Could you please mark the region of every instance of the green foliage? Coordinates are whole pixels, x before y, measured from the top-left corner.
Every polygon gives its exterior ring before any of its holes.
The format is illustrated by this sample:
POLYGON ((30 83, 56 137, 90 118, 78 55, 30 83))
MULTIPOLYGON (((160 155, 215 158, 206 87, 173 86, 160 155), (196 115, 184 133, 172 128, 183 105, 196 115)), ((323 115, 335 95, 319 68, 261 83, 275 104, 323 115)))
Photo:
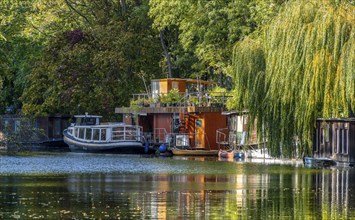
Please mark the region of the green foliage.
POLYGON ((129 102, 129 96, 143 88, 143 82, 138 73, 143 72, 147 80, 159 77, 158 65, 160 44, 150 26, 150 20, 146 19, 148 10, 147 3, 137 4, 128 1, 126 11, 116 14, 117 5, 113 3, 105 5, 95 4, 83 6, 73 5, 80 15, 84 15, 86 24, 77 29, 56 34, 49 43, 41 59, 37 62, 32 74, 28 77, 29 85, 25 90, 22 97, 24 113, 37 115, 57 112, 73 114, 87 112, 109 116, 114 114, 114 107, 123 106, 129 102), (94 10, 90 14, 85 10, 94 10))
POLYGON ((218 87, 220 86, 214 86, 208 93, 210 97, 210 98, 209 102, 213 104, 222 104, 224 105, 227 99, 230 95, 226 88, 218 87))
POLYGON ((310 1, 298 0, 284 6, 284 10, 268 25, 257 35, 251 36, 236 45, 234 49, 234 75, 236 80, 235 105, 238 109, 249 108, 252 118, 258 118, 258 127, 261 133, 263 124, 272 152, 276 157, 282 154, 289 156, 295 152, 294 143, 294 138, 297 134, 301 150, 306 153, 310 151, 311 139, 317 117, 345 117, 350 116, 350 109, 355 109, 355 22, 353 14, 355 7, 351 4, 344 2, 336 2, 325 0, 314 0, 310 1))
MULTIPOLYGON (((161 30, 164 34, 164 40, 172 59, 174 77, 210 79, 218 78, 220 82, 226 82, 224 74, 230 74, 232 45, 237 41, 257 28, 258 22, 268 16, 259 16, 267 11, 270 4, 279 4, 280 0, 264 0, 182 1, 174 0, 134 1, 136 0, 106 1, 61 0, 54 1, 38 0, 21 1, 17 0, 5 0, 0 2, 0 113, 4 112, 6 106, 13 106, 17 110, 23 109, 26 114, 67 113, 77 113, 79 104, 79 110, 101 113, 114 112, 112 107, 127 104, 129 95, 143 88, 143 83, 137 75, 143 71, 147 82, 152 78, 160 78, 167 67, 162 57, 163 52, 159 36, 161 30), (70 39, 66 39, 65 33, 79 29, 84 35, 84 40, 75 43, 70 39), (91 101, 97 98, 97 103, 91 101)), ((273 5, 267 15, 274 13, 277 8, 273 5)))
POLYGON ((6 106, 13 106, 15 110, 19 110, 22 104, 18 98, 22 95, 24 89, 27 85, 26 78, 31 72, 35 62, 41 54, 42 50, 48 41, 50 34, 61 29, 64 23, 71 19, 75 19, 75 16, 69 17, 63 9, 60 1, 51 2, 40 0, 23 1, 15 0, 0 1, 0 8, 1 12, 0 17, 0 81, 1 86, 0 97, 0 114, 4 112, 6 106))
POLYGON ((243 0, 233 1, 229 0, 217 1, 158 0, 150 1, 150 16, 154 18, 153 26, 160 30, 178 30, 178 42, 180 46, 176 47, 176 39, 168 40, 172 43, 170 49, 171 53, 179 58, 173 64, 178 65, 182 63, 178 60, 183 58, 189 54, 193 54, 196 58, 192 64, 195 77, 203 75, 208 76, 219 73, 227 74, 231 62, 232 46, 237 40, 253 31, 255 26, 251 20, 250 12, 248 6, 250 0, 243 0))
POLYGON ((167 102, 171 104, 176 104, 180 101, 181 97, 180 92, 179 94, 179 90, 174 88, 175 89, 171 89, 168 93, 166 99, 167 97, 167 102))

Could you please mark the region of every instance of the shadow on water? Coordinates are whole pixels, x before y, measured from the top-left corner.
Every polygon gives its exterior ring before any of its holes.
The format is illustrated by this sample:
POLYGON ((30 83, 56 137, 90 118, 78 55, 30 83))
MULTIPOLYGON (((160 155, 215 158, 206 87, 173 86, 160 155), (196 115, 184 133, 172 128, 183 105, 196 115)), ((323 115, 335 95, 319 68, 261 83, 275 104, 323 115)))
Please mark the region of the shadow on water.
POLYGON ((0 219, 32 219, 36 218, 49 219, 170 219, 293 219, 355 219, 355 198, 353 193, 355 189, 355 169, 310 169, 297 165, 286 165, 274 162, 269 163, 244 161, 219 161, 215 158, 195 158, 191 157, 169 158, 160 158, 126 155, 95 155, 66 153, 62 154, 15 156, 0 155, 0 219))

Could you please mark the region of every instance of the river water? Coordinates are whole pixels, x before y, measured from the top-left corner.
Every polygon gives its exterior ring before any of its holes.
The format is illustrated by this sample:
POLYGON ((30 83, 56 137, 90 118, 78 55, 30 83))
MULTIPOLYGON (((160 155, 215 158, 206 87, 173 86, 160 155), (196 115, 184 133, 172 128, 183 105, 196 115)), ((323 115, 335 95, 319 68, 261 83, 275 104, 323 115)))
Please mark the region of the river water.
POLYGON ((254 161, 220 161, 216 158, 202 158, 184 157, 160 158, 151 156, 65 153, 42 153, 24 155, 16 155, 0 154, 0 219, 301 219, 355 219, 355 170, 348 168, 317 169, 304 167, 302 163, 295 161, 262 160, 254 161))

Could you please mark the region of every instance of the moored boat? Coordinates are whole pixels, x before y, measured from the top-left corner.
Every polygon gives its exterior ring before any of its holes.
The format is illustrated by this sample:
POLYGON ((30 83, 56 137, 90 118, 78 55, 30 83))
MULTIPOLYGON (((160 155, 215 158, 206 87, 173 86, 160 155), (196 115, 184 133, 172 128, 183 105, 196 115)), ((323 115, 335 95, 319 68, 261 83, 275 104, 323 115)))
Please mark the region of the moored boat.
POLYGON ((174 148, 172 149, 171 150, 173 155, 180 156, 217 156, 218 154, 218 150, 201 149, 195 148, 197 149, 184 149, 174 148))
POLYGON ((326 167, 335 166, 336 164, 337 163, 333 160, 328 158, 317 158, 309 157, 305 157, 304 156, 303 161, 306 166, 313 167, 326 167))
POLYGON ((105 152, 128 153, 144 153, 145 149, 142 136, 142 129, 140 126, 128 125, 121 123, 109 123, 101 124, 100 122, 101 116, 91 115, 75 115, 75 123, 73 123, 63 132, 64 138, 64 142, 69 145, 70 151, 93 152, 105 152))
POLYGON ((234 151, 220 150, 219 149, 218 156, 221 158, 233 159, 234 157, 234 151))

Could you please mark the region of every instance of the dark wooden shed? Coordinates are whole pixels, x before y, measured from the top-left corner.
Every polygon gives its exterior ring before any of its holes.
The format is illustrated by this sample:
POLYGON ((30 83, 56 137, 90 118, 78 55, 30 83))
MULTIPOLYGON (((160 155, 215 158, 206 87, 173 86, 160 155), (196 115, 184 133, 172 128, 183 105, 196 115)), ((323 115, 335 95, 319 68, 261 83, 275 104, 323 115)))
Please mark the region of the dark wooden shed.
POLYGON ((316 124, 316 129, 313 142, 313 158, 328 158, 333 160, 338 163, 346 163, 354 165, 355 163, 355 118, 335 118, 331 119, 317 119, 316 124))

